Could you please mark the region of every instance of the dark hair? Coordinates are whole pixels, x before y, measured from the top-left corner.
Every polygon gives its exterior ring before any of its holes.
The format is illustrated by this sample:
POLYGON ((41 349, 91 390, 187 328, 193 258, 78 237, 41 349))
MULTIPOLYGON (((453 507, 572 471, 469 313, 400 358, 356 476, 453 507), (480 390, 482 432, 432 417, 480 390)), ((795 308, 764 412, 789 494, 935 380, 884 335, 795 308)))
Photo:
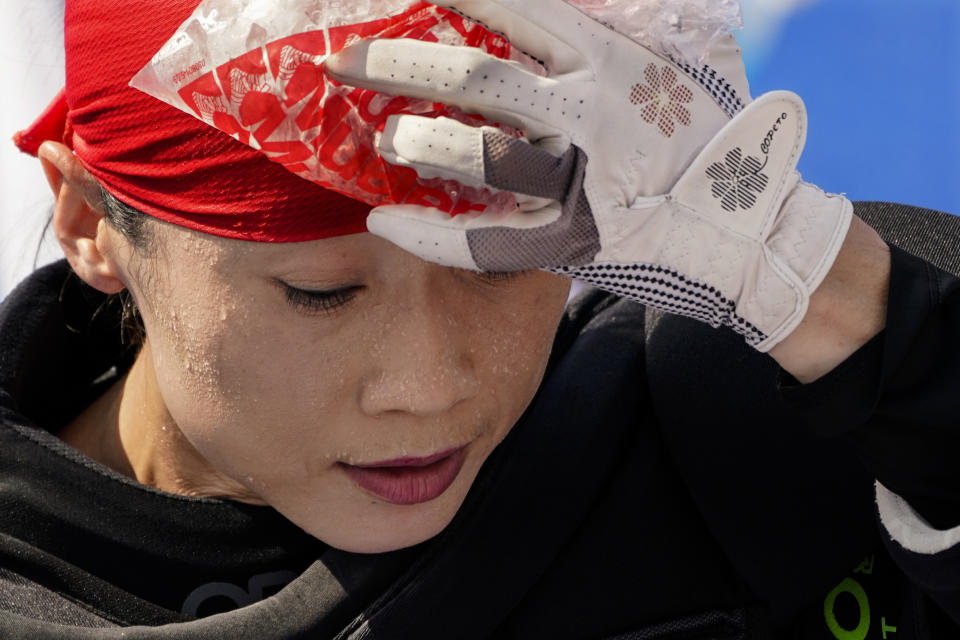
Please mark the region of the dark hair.
POLYGON ((101 186, 100 188, 101 198, 106 220, 117 230, 127 238, 135 248, 142 251, 146 249, 149 243, 147 223, 148 216, 141 211, 121 201, 101 186))
MULTIPOLYGON (((150 229, 147 214, 121 201, 101 186, 101 200, 107 222, 124 236, 137 251, 143 252, 149 250, 150 240, 150 229)), ((118 303, 121 309, 121 340, 135 346, 141 345, 145 336, 145 329, 136 302, 127 289, 111 297, 111 302, 118 303)))

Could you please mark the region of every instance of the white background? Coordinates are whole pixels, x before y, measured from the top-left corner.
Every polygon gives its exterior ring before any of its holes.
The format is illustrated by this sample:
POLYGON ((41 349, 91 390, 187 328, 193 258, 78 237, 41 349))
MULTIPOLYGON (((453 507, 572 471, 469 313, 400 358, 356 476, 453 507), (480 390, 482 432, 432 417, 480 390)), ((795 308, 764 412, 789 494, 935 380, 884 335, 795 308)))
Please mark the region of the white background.
MULTIPOLYGON (((46 219, 52 212, 53 199, 37 160, 18 151, 11 141, 13 134, 29 125, 64 85, 64 59, 62 42, 63 0, 3 0, 0 12, 0 77, 5 88, 0 98, 0 298, 32 270, 41 232, 46 219)), ((46 242, 40 261, 45 262, 57 256, 59 251, 46 242)))

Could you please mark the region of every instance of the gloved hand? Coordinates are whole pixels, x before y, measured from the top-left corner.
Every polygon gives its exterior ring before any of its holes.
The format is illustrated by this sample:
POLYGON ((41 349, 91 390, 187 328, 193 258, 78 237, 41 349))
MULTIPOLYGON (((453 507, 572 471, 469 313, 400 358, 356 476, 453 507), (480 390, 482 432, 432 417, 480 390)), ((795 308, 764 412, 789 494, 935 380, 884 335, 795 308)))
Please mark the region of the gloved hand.
POLYGON ((421 176, 451 178, 462 183, 515 192, 521 209, 514 213, 455 216, 420 207, 390 206, 375 209, 367 220, 370 231, 429 261, 488 272, 548 268, 662 309, 738 330, 758 351, 770 350, 802 321, 810 295, 827 274, 847 232, 853 211, 850 202, 801 182, 795 168, 807 134, 803 102, 790 92, 772 92, 751 103, 739 51, 731 36, 709 53, 709 65, 698 68, 666 59, 597 22, 563 0, 439 0, 435 4, 454 9, 509 38, 513 45, 543 63, 545 77, 471 48, 407 40, 365 40, 328 59, 327 72, 346 84, 446 103, 522 129, 528 139, 513 138, 493 127, 473 128, 451 120, 403 116, 392 117, 379 143, 382 154, 392 162, 414 167, 421 176))

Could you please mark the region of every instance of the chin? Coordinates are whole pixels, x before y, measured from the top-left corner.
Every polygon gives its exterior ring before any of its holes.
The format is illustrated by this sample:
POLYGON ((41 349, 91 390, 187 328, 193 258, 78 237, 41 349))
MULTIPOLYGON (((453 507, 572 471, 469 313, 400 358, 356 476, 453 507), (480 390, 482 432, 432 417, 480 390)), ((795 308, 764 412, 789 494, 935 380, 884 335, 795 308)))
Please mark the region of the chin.
POLYGON ((361 530, 343 531, 331 536, 320 537, 322 541, 335 548, 348 552, 362 554, 374 554, 385 553, 411 547, 430 540, 442 532, 453 518, 453 512, 449 518, 420 520, 410 527, 398 527, 386 520, 381 526, 365 527, 361 530))
POLYGON ((416 505, 402 506, 372 499, 365 495, 350 508, 341 511, 341 516, 335 521, 326 521, 315 531, 305 527, 307 531, 334 548, 353 553, 368 554, 384 553, 415 546, 433 538, 446 529, 460 508, 467 492, 453 489, 433 501, 416 505))

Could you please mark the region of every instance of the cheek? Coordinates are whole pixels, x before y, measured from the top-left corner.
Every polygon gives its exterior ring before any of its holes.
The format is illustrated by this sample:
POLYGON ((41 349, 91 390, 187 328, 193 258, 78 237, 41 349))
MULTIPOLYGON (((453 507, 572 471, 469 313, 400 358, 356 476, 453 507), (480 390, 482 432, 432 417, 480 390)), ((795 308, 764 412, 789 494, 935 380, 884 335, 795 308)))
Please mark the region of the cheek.
POLYGON ((497 398, 515 421, 526 408, 539 387, 547 364, 558 325, 562 316, 569 291, 569 279, 542 272, 537 272, 524 276, 522 281, 513 286, 508 297, 499 305, 491 307, 482 317, 484 337, 477 342, 481 347, 479 351, 484 387, 497 398))
POLYGON ((165 292, 154 296, 150 311, 142 314, 147 334, 160 394, 172 418, 182 428, 198 424, 214 424, 233 412, 223 375, 224 323, 225 307, 222 295, 206 296, 194 295, 195 291, 179 291, 175 295, 165 292))
POLYGON ((217 322, 208 328, 207 338, 181 347, 179 366, 170 366, 163 393, 172 417, 197 450, 218 469, 237 479, 250 481, 252 477, 265 482, 287 475, 308 476, 316 471, 311 467, 324 464, 328 446, 318 425, 341 424, 348 413, 351 381, 355 376, 344 353, 318 337, 291 328, 283 311, 273 313, 257 311, 265 306, 224 294, 218 306, 222 309, 217 322))
MULTIPOLYGON (((198 269, 188 279, 185 274, 171 274, 170 281, 191 282, 192 286, 175 289, 159 286, 151 292, 150 304, 143 313, 160 395, 170 417, 191 444, 216 467, 232 475, 231 471, 243 469, 245 475, 270 462, 270 452, 280 439, 274 425, 289 421, 290 414, 308 415, 318 409, 314 400, 326 395, 295 393, 297 386, 303 389, 304 375, 290 364, 299 362, 304 358, 272 314, 258 311, 264 303, 257 296, 242 292, 212 271, 198 269)), ((312 376, 312 383, 321 386, 325 382, 312 376)))

